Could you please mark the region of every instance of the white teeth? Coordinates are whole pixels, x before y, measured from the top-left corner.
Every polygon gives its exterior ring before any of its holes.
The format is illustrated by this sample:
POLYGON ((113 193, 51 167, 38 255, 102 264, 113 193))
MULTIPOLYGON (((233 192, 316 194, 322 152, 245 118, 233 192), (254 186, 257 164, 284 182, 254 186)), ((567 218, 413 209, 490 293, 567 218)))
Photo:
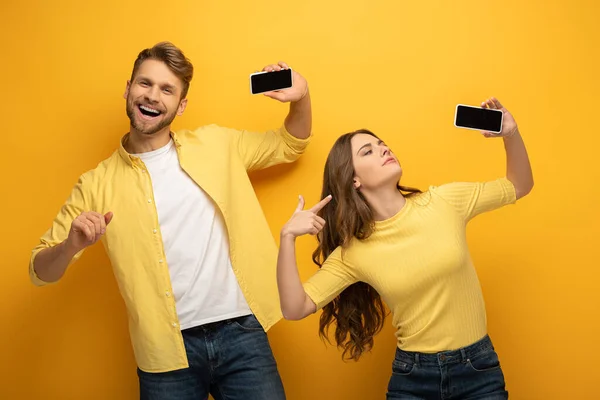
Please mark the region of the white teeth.
POLYGON ((142 105, 140 108, 148 112, 149 112, 153 113, 157 115, 160 114, 160 111, 142 105))

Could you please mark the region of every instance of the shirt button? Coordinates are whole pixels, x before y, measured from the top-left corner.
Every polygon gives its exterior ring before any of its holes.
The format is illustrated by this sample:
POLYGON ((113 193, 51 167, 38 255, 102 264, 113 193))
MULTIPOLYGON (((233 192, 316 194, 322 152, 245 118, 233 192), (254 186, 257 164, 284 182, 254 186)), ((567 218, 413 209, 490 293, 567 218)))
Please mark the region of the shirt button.
POLYGON ((150 199, 146 200, 149 202, 147 203, 152 203, 152 200, 150 199))
POLYGON ((153 233, 157 234, 155 233, 157 233, 157 229, 153 229, 153 233))
POLYGON ((177 323, 173 322, 172 325, 173 327, 177 327, 177 323))
POLYGON ((159 263, 163 263, 163 259, 159 259, 159 263))
POLYGON ((165 293, 166 297, 170 297, 171 295, 169 291, 166 291, 165 293))

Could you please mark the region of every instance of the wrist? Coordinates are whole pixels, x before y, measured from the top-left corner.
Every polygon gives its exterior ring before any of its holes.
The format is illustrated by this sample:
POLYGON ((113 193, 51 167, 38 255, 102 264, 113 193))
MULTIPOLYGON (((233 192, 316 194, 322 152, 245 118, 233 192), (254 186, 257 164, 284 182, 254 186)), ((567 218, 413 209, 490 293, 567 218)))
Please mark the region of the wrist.
POLYGON ((509 134, 505 136, 505 139, 509 139, 520 136, 520 133, 518 127, 515 127, 509 134))
POLYGON ((61 250, 65 256, 67 256, 71 258, 73 257, 82 250, 73 245, 69 240, 70 239, 67 239, 61 243, 62 248, 61 250))
POLYGON ((285 227, 281 230, 280 235, 280 237, 281 241, 285 240, 289 240, 294 241, 296 237, 296 236, 285 227))
POLYGON ((307 98, 308 94, 309 94, 309 90, 308 85, 307 85, 305 90, 303 94, 298 100, 292 102, 294 103, 298 103, 302 101, 306 98, 307 98))

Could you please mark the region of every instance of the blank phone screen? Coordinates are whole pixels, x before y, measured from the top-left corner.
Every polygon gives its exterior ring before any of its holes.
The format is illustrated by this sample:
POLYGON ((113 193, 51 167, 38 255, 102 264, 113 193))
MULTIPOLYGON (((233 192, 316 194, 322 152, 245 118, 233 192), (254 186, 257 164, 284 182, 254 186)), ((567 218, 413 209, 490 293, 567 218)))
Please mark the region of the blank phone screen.
POLYGON ((253 75, 251 77, 251 84, 252 94, 256 94, 276 90, 288 88, 292 87, 292 70, 290 69, 253 75))
POLYGON ((499 133, 501 128, 503 113, 499 110, 470 107, 458 105, 456 112, 456 117, 455 124, 460 127, 462 127, 499 133))

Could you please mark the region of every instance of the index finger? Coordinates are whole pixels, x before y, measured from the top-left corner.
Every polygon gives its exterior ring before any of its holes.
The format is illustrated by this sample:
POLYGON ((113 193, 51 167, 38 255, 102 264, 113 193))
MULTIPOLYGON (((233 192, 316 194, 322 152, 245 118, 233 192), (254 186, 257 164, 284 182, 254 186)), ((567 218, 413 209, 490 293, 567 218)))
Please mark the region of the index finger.
POLYGON ((265 66, 263 69, 263 71, 268 72, 280 71, 282 68, 277 64, 272 64, 265 66))
POLYGON ((491 100, 496 106, 498 109, 502 109, 503 107, 503 106, 499 101, 497 98, 493 97, 492 96, 491 100))
POLYGON ((333 196, 329 195, 326 197, 310 209, 308 210, 316 214, 319 211, 326 205, 331 201, 332 197, 333 196))

